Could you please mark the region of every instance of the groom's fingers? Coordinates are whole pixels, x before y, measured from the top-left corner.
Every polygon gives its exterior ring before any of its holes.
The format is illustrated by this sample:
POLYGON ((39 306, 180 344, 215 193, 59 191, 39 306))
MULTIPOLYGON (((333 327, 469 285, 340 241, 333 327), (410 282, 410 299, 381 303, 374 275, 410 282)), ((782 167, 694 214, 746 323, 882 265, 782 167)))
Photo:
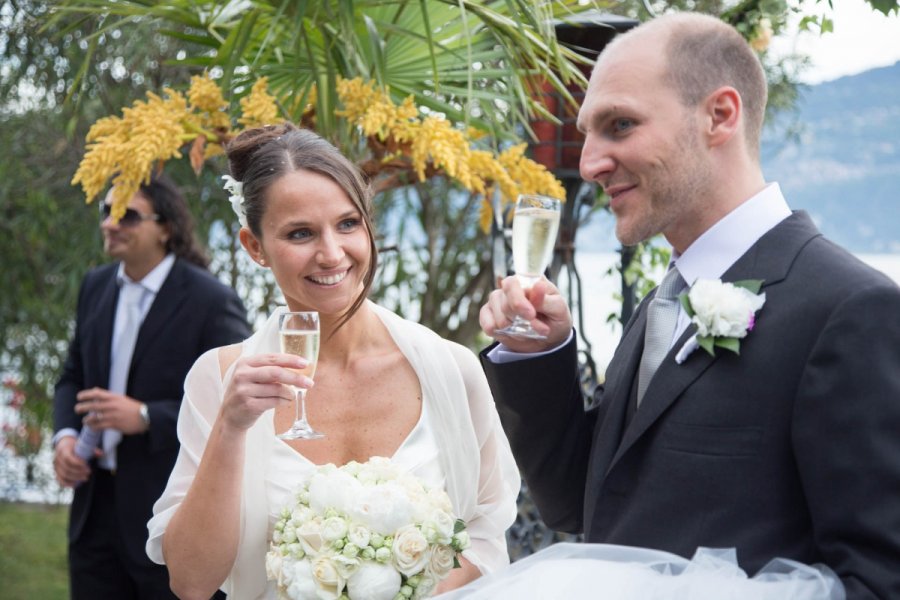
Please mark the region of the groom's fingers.
POLYGON ((522 287, 516 275, 505 278, 501 283, 501 289, 504 295, 505 306, 502 308, 504 313, 510 320, 517 315, 525 319, 532 319, 536 316, 536 311, 526 292, 522 287))

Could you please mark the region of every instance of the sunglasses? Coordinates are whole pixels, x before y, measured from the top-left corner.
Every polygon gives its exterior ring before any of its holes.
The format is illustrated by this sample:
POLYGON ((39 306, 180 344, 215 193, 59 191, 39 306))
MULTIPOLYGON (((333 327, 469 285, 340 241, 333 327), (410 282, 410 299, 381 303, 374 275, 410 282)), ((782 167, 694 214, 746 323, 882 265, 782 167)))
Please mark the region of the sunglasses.
MULTIPOLYGON (((160 221, 161 217, 157 214, 143 214, 132 208, 127 208, 124 214, 118 221, 118 225, 122 227, 134 227, 146 220, 160 221)), ((106 203, 100 203, 100 215, 101 221, 105 221, 111 214, 111 205, 106 203)))

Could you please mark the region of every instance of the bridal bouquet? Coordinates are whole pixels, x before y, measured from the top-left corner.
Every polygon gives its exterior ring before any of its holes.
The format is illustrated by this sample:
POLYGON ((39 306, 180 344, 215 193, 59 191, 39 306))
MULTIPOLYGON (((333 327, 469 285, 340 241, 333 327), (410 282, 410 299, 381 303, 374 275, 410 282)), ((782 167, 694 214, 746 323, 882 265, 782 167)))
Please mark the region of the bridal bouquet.
POLYGON ((365 463, 352 462, 340 468, 330 464, 320 467, 296 493, 296 502, 283 510, 275 526, 266 562, 267 577, 276 582, 280 598, 294 600, 313 598, 325 600, 407 600, 427 597, 435 587, 458 563, 457 554, 469 546, 469 539, 462 521, 454 518, 449 497, 442 489, 429 489, 420 480, 398 468, 385 458, 374 457, 365 463))

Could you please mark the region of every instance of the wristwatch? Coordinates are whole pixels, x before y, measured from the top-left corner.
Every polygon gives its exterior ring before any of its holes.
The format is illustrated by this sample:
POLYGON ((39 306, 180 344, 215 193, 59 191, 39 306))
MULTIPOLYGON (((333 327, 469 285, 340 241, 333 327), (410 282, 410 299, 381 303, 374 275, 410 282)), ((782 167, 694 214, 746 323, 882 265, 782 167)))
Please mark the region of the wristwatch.
POLYGON ((139 412, 140 416, 144 423, 148 430, 150 426, 150 418, 148 408, 145 403, 141 403, 139 407, 139 412))

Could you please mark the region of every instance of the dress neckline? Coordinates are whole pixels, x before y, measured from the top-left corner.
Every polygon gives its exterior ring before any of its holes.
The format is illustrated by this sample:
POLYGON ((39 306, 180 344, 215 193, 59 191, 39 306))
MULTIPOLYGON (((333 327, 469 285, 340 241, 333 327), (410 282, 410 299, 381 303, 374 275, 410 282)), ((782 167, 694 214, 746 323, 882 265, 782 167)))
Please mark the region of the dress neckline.
MULTIPOLYGON (((404 448, 409 445, 420 429, 424 426, 428 401, 426 396, 423 394, 419 417, 415 424, 407 434, 398 446, 388 458, 393 461, 404 448)), ((290 452, 290 454, 299 457, 299 459, 309 465, 318 467, 328 463, 319 464, 314 462, 297 450, 292 447, 284 440, 276 436, 275 438, 278 442, 278 446, 290 452)), ((344 465, 336 465, 339 467, 344 465)))

